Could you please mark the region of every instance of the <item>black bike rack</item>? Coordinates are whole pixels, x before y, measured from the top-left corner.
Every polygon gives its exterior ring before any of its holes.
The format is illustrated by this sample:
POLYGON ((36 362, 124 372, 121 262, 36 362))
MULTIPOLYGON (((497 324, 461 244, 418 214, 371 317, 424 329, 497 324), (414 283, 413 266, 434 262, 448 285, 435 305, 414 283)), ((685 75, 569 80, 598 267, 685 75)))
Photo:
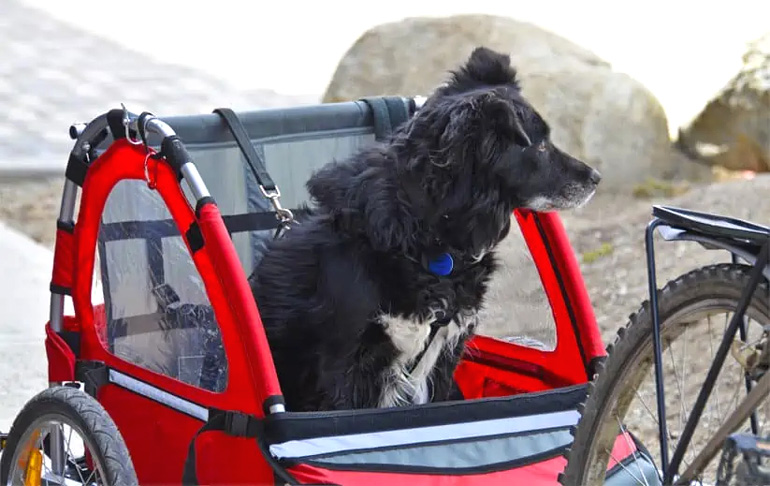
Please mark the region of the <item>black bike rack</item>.
MULTIPOLYGON (((740 329, 740 338, 746 340, 746 328, 745 313, 757 288, 764 277, 770 254, 770 228, 731 218, 670 207, 653 206, 653 218, 646 228, 645 238, 648 274, 649 299, 653 322, 653 344, 658 420, 661 451, 661 469, 664 473, 663 484, 670 485, 680 466, 707 401, 713 389, 736 332, 740 329), (734 314, 726 330, 716 354, 670 461, 668 455, 668 436, 666 422, 662 358, 662 348, 654 247, 654 231, 663 226, 710 238, 724 239, 732 244, 724 246, 754 249, 755 259, 751 270, 749 283, 743 291, 734 314)), ((753 432, 758 430, 756 416, 752 413, 751 422, 753 432)), ((751 390, 751 379, 746 375, 747 392, 751 390)), ((733 262, 737 264, 738 258, 731 250, 733 262)))

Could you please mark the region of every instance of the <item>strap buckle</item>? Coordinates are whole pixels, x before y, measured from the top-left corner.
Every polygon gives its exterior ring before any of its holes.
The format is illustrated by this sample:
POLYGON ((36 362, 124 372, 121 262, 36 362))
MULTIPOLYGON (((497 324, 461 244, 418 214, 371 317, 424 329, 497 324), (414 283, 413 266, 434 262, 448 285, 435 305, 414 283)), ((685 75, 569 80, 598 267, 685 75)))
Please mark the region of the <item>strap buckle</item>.
POLYGON ((226 411, 224 417, 224 431, 228 434, 237 437, 257 437, 256 425, 257 426, 256 418, 250 415, 235 411, 226 411))
POLYGON ((281 224, 285 229, 289 229, 290 225, 295 222, 293 212, 287 208, 283 208, 280 202, 280 191, 278 187, 268 191, 261 183, 259 186, 261 192, 271 203, 281 224))

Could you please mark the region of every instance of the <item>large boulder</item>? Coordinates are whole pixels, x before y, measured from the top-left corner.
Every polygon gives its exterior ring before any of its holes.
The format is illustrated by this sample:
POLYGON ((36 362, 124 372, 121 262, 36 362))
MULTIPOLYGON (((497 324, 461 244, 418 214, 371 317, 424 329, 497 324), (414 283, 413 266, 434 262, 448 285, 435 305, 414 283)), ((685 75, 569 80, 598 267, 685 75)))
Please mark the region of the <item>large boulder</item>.
POLYGON ((510 54, 513 64, 519 72, 523 93, 550 124, 554 141, 569 152, 599 169, 604 176, 602 190, 627 189, 651 178, 666 179, 682 175, 683 157, 675 155, 669 136, 666 116, 659 102, 645 87, 627 75, 613 71, 609 64, 587 50, 559 36, 531 24, 507 18, 483 15, 460 15, 443 18, 410 18, 399 22, 380 25, 363 34, 348 51, 340 63, 323 98, 325 102, 352 100, 365 96, 386 94, 410 96, 427 94, 447 79, 448 71, 460 65, 476 46, 482 45, 510 54))
POLYGON ((749 45, 749 49, 743 57, 743 67, 702 111, 687 128, 681 129, 677 143, 686 153, 711 164, 734 170, 770 171, 770 32, 749 45))

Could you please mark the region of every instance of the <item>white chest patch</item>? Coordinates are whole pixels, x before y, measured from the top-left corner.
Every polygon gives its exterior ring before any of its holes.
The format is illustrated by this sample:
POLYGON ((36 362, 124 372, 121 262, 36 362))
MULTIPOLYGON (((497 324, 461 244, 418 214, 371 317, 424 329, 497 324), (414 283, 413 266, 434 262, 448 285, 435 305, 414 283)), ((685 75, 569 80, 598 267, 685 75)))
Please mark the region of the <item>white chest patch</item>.
POLYGON ((380 408, 426 403, 430 401, 429 390, 429 377, 441 353, 454 349, 461 337, 467 333, 470 326, 476 324, 477 314, 460 313, 449 324, 439 329, 417 364, 415 360, 429 342, 432 319, 425 320, 409 319, 383 314, 379 319, 399 354, 385 377, 379 403, 380 408))

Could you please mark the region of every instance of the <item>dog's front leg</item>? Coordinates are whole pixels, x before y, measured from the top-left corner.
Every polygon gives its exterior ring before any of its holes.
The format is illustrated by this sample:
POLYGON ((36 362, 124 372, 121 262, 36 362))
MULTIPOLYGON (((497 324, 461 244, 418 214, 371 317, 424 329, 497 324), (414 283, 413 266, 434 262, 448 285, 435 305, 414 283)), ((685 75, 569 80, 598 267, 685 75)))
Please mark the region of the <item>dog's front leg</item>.
POLYGON ((393 358, 393 352, 392 347, 382 345, 388 337, 383 334, 381 325, 373 318, 365 330, 357 346, 353 349, 344 350, 338 349, 336 353, 329 352, 326 356, 334 356, 334 363, 323 363, 320 367, 321 371, 319 389, 323 391, 324 397, 321 404, 321 410, 333 410, 375 408, 379 406, 383 386, 385 371, 389 369, 389 364, 393 358))
POLYGON ((454 372, 465 349, 465 345, 468 337, 464 335, 453 348, 448 348, 444 350, 438 359, 432 372, 430 380, 432 401, 436 402, 452 400, 463 400, 462 395, 453 378, 454 372))

